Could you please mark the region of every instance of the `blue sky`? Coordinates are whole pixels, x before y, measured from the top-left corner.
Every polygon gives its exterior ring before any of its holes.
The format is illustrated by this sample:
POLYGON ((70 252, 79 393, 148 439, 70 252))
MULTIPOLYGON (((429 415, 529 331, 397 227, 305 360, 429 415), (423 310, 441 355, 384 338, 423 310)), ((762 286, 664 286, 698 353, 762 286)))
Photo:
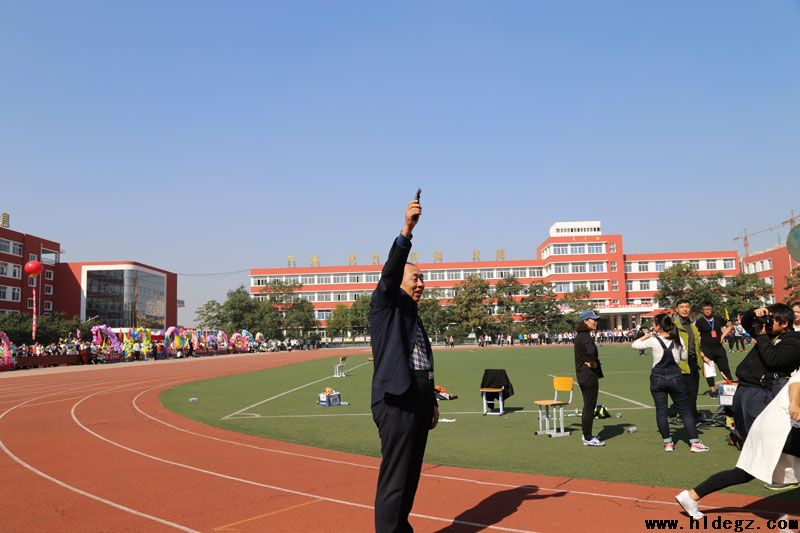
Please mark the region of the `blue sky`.
MULTIPOLYGON (((290 254, 303 266, 316 254, 324 265, 343 264, 351 252, 364 264, 375 251, 384 258, 416 186, 423 187, 423 213, 414 246, 424 262, 440 249, 446 260, 469 260, 475 247, 488 259, 501 247, 511 259, 530 258, 555 220, 601 219, 606 232, 623 234, 627 252, 733 249, 737 233, 774 226, 800 207, 797 195, 800 165, 800 1, 643 2, 629 1, 252 2, 146 1, 4 2, 0 31, 0 208, 11 213, 12 228, 62 242, 66 261, 134 259, 180 273, 224 272, 285 265, 290 254)), ((179 296, 187 301, 179 321, 190 324, 197 306, 248 280, 246 275, 180 277, 179 296)), ((754 248, 772 246, 786 236, 786 230, 753 237, 754 248)))

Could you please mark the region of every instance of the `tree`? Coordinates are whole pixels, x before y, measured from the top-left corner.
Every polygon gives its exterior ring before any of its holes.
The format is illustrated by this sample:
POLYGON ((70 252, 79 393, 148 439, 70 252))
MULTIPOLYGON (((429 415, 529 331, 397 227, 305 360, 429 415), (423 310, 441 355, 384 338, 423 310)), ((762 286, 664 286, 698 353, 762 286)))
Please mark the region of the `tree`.
POLYGON ((433 337, 436 340, 440 339, 442 334, 447 328, 450 321, 450 314, 449 307, 441 306, 436 298, 424 298, 419 303, 418 307, 420 317, 427 331, 428 335, 433 337))
POLYGON ((350 331, 355 335, 359 336, 368 334, 369 324, 368 322, 371 298, 371 295, 360 295, 355 300, 349 310, 349 323, 350 331))
POLYGON ((526 291, 527 295, 519 304, 520 311, 527 326, 538 332, 545 332, 543 331, 555 332, 555 327, 562 319, 562 315, 557 302, 557 298, 552 286, 550 283, 533 283, 527 287, 526 291))
POLYGON ((571 308, 573 313, 577 314, 594 308, 591 298, 591 291, 585 287, 581 287, 570 293, 567 293, 561 303, 571 308))
POLYGON ((513 275, 500 280, 495 286, 494 301, 495 299, 496 313, 497 321, 501 332, 508 334, 512 333, 513 327, 513 316, 516 311, 517 305, 516 299, 525 288, 513 275))
POLYGON ((218 330, 224 321, 222 305, 217 300, 210 300, 197 309, 196 314, 196 320, 198 328, 206 330, 218 330))
POLYGON ((659 284, 660 288, 656 295, 657 302, 661 307, 670 308, 674 307, 676 302, 681 299, 688 299, 693 309, 697 311, 706 300, 719 307, 723 300, 723 290, 721 286, 722 274, 718 273, 707 276, 701 276, 690 264, 679 263, 661 272, 659 276, 659 284))
POLYGON ((285 304, 283 310, 283 328, 290 337, 297 338, 304 338, 308 332, 315 330, 317 326, 313 305, 305 299, 299 298, 290 304, 285 304))
POLYGON ((784 303, 791 304, 800 300, 800 265, 796 265, 792 270, 789 276, 785 276, 785 289, 788 293, 784 300, 784 303))
POLYGON ((343 304, 338 304, 332 311, 330 316, 327 321, 327 330, 328 336, 334 337, 343 336, 350 330, 350 308, 349 308, 343 304))
POLYGON ((737 313, 746 311, 752 308, 762 305, 762 299, 766 299, 772 291, 772 287, 768 284, 756 274, 740 273, 727 280, 726 285, 722 288, 724 301, 721 305, 729 311, 729 316, 733 316, 737 313))
POLYGON ((488 331, 492 320, 491 316, 487 313, 486 302, 488 298, 488 284, 478 276, 469 276, 455 287, 455 294, 452 305, 452 314, 454 321, 468 332, 475 332, 488 331))

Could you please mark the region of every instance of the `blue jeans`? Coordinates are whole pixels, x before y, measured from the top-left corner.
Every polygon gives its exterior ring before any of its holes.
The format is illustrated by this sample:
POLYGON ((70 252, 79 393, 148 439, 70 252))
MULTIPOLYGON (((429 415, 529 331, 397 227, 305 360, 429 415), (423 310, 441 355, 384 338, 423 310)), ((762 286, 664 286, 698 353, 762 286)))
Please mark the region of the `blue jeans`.
POLYGON ((689 436, 690 442, 699 442, 695 418, 691 410, 685 383, 680 374, 664 374, 653 371, 650 378, 650 389, 655 403, 657 427, 665 443, 672 441, 667 415, 668 407, 668 396, 672 398, 689 436))

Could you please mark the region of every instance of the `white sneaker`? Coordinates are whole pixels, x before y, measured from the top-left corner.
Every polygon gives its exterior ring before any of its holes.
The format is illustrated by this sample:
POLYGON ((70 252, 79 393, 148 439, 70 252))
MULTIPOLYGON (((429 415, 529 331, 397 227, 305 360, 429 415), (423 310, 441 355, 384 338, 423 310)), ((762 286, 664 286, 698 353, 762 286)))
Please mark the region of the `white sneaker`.
POLYGON ((666 452, 673 452, 674 450, 674 443, 670 442, 668 443, 664 443, 663 445, 665 453, 666 452))
POLYGON ((676 500, 691 518, 698 519, 702 518, 704 514, 698 510, 698 502, 694 501, 690 496, 688 491, 685 490, 675 496, 676 500))
POLYGON ((605 446, 605 442, 600 440, 597 436, 592 436, 591 440, 586 440, 586 439, 582 437, 582 442, 584 446, 596 447, 600 447, 605 446))

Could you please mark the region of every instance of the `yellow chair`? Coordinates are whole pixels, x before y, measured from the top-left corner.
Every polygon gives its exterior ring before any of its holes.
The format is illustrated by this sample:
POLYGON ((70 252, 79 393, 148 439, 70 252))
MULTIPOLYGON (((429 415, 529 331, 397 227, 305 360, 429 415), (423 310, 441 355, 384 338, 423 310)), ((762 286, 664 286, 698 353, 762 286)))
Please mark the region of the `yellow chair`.
POLYGON ((554 396, 552 400, 537 400, 534 402, 537 406, 538 411, 539 429, 536 433, 538 435, 546 434, 552 437, 569 436, 571 432, 565 430, 564 415, 564 406, 569 405, 572 400, 574 386, 572 377, 557 376, 553 376, 553 382, 554 396), (569 392, 569 398, 567 401, 559 400, 559 393, 565 393, 569 392))

